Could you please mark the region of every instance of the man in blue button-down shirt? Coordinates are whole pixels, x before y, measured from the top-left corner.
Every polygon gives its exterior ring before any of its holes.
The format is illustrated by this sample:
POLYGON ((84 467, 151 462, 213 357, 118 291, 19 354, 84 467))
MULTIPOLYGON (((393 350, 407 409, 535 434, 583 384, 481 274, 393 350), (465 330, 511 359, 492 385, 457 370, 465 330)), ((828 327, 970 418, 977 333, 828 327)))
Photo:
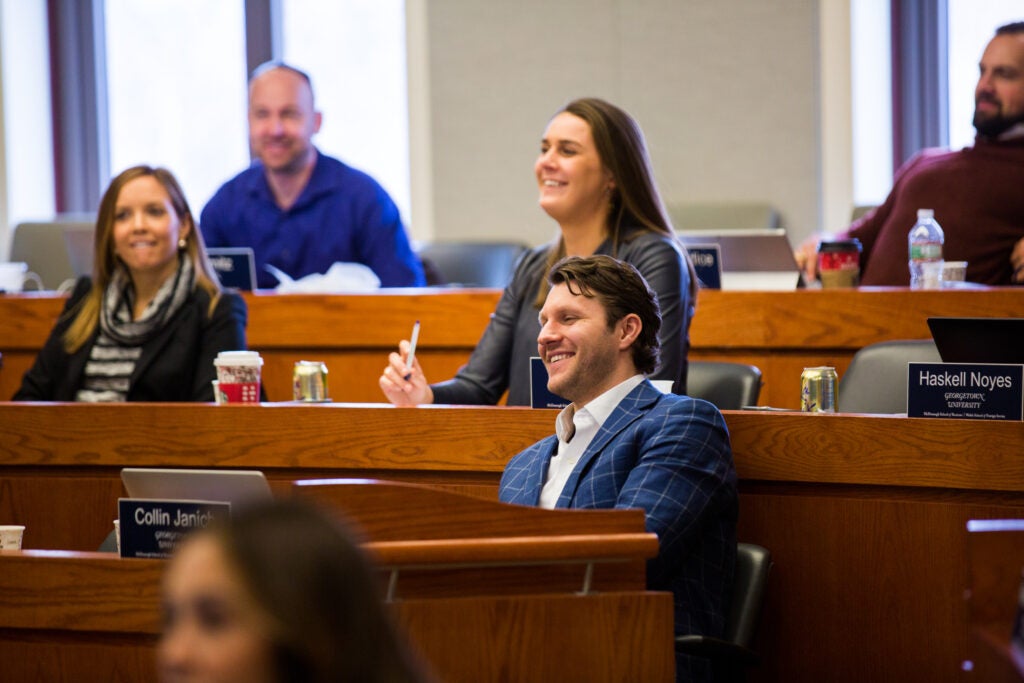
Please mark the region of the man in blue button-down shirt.
POLYGON ((255 253, 258 288, 275 287, 277 279, 263 267, 269 263, 294 278, 327 271, 334 262, 357 262, 372 268, 384 287, 425 285, 421 262, 412 250, 396 206, 384 189, 370 176, 320 152, 312 145, 312 136, 320 130, 321 114, 315 110, 311 83, 306 73, 282 63, 268 63, 258 68, 250 80, 248 121, 253 165, 223 185, 202 211, 200 228, 208 247, 252 247, 255 253))
MULTIPOLYGON (((506 467, 500 483, 500 501, 553 508, 643 508, 646 513, 646 528, 659 536, 659 555, 648 563, 648 588, 674 592, 676 634, 722 635, 729 606, 736 550, 735 531, 738 505, 735 474, 727 429, 721 414, 712 404, 698 399, 661 393, 643 377, 657 367, 660 318, 656 296, 633 266, 605 256, 567 258, 554 265, 549 277, 551 288, 541 312, 538 351, 549 373, 548 390, 573 402, 556 417, 556 433, 515 456, 506 467)), ((677 656, 677 680, 709 680, 710 667, 706 659, 677 656)))

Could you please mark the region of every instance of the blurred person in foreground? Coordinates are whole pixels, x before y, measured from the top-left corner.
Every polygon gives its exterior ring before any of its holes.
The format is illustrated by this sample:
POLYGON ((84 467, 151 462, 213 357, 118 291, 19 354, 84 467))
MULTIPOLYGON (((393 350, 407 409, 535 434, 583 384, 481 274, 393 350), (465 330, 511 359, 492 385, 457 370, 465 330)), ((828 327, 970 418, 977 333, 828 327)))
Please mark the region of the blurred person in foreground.
MULTIPOLYGON (((556 416, 555 433, 514 456, 504 468, 498 496, 502 502, 553 508, 639 508, 645 510, 646 530, 659 536, 659 555, 647 563, 647 588, 674 593, 675 633, 722 637, 730 605, 735 561, 738 508, 737 483, 727 426, 717 407, 703 400, 659 392, 645 377, 657 366, 660 319, 657 298, 633 266, 602 255, 585 258, 571 257, 557 263, 550 272, 548 293, 541 312, 537 351, 549 372, 548 389, 573 402, 556 416)), ((676 654, 677 681, 710 681, 712 667, 707 659, 676 654)))
POLYGON ((125 170, 112 180, 100 203, 96 227, 93 275, 79 279, 50 335, 13 399, 29 401, 116 402, 120 401, 213 402, 214 359, 220 351, 245 349, 246 305, 239 295, 221 290, 180 185, 167 169, 138 166, 125 170))
MULTIPOLYGON (((858 238, 864 247, 861 258, 861 284, 869 286, 909 286, 908 234, 916 222, 917 209, 932 209, 944 232, 943 259, 968 262, 966 279, 970 282, 992 285, 1024 284, 1024 177, 1024 21, 999 27, 981 57, 975 95, 976 108, 972 122, 977 132, 975 145, 956 152, 930 148, 917 154, 897 171, 893 188, 884 203, 834 237, 838 239, 858 238)), ((817 244, 830 236, 815 235, 807 239, 794 254, 809 283, 817 276, 817 244)))
POLYGON ((661 304, 663 323, 660 338, 660 366, 653 378, 672 381, 675 393, 685 393, 689 342, 688 332, 696 300, 697 281, 690 260, 674 234, 656 186, 643 134, 637 122, 623 110, 599 98, 585 98, 571 101, 550 120, 543 135, 534 168, 541 208, 559 224, 558 239, 528 252, 521 259, 468 363, 450 381, 429 384, 417 360, 409 373, 404 369, 410 344, 401 340, 398 352, 392 353, 378 384, 389 401, 397 405, 438 404, 497 404, 507 389, 509 406, 530 405, 530 358, 536 355, 537 315, 547 293, 546 274, 554 263, 565 256, 609 255, 633 264, 656 292, 661 304))
POLYGON ((248 121, 251 153, 255 159, 250 167, 225 183, 204 207, 199 224, 210 247, 250 247, 254 249, 259 288, 273 288, 277 278, 263 267, 268 263, 295 279, 327 271, 336 261, 365 264, 377 275, 383 287, 424 286, 425 280, 420 262, 411 247, 396 204, 378 182, 368 175, 318 151, 311 139, 320 130, 322 115, 315 108, 311 80, 305 72, 280 62, 269 62, 257 68, 250 79, 248 121))
POLYGON ((370 564, 342 526, 312 506, 296 501, 281 501, 256 505, 236 511, 230 521, 191 533, 177 550, 165 572, 162 591, 163 631, 157 654, 160 681, 168 682, 413 683, 428 680, 415 666, 383 607, 378 584, 370 564))

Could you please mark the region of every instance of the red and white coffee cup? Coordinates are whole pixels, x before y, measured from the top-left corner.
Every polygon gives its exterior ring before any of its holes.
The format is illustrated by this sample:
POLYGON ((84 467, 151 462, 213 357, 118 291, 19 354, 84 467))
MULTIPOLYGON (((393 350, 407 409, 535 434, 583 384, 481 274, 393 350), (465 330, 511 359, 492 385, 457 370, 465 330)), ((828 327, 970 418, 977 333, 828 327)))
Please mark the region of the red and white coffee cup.
POLYGON ((218 379, 214 385, 217 403, 258 403, 260 399, 260 377, 263 360, 257 351, 221 351, 214 361, 218 379))

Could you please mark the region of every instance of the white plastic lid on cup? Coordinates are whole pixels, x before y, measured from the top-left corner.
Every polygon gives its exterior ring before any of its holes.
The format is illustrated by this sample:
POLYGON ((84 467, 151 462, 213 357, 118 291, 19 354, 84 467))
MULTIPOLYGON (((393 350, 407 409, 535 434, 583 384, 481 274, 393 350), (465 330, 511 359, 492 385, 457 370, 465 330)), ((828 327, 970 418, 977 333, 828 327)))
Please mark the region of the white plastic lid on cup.
POLYGON ((264 361, 257 351, 247 351, 239 350, 237 351, 220 351, 214 361, 215 367, 261 367, 264 361))

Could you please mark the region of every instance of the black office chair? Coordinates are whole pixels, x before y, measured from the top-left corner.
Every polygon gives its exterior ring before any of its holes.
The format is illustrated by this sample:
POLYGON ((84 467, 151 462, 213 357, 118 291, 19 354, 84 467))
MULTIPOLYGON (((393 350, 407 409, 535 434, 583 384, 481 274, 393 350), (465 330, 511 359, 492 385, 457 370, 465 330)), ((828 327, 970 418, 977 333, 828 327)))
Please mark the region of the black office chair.
POLYGON ((759 662, 759 657, 752 648, 766 588, 767 581, 772 565, 770 552, 762 546, 742 542, 737 544, 737 551, 732 602, 723 639, 699 635, 683 635, 676 638, 676 650, 687 655, 703 657, 712 660, 715 681, 743 681, 745 669, 759 662))
POLYGON ((738 410, 746 406, 756 405, 760 394, 762 373, 756 366, 730 362, 690 360, 687 378, 687 394, 692 397, 707 400, 721 410, 738 410))
POLYGON ((514 242, 426 242, 417 251, 424 264, 428 285, 448 284, 469 287, 504 288, 511 278, 517 260, 528 248, 525 244, 514 242))
POLYGON ((907 409, 907 363, 912 362, 940 363, 941 359, 934 342, 930 340, 897 340, 868 345, 858 350, 840 381, 837 394, 838 411, 846 413, 905 413, 907 409))

